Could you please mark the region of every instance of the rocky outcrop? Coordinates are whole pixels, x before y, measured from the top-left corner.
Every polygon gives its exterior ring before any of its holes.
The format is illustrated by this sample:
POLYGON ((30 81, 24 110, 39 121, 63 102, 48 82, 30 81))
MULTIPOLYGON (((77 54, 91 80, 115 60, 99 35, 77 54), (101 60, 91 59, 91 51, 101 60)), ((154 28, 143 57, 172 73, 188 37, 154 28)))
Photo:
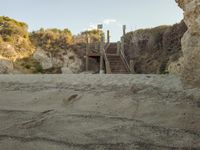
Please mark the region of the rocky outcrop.
POLYGON ((200 39, 200 1, 198 0, 176 0, 179 5, 184 11, 184 20, 186 24, 188 27, 188 31, 185 33, 183 38, 182 39, 183 62, 183 68, 182 75, 186 82, 195 86, 200 86, 200 39))
POLYGON ((13 72, 13 68, 14 69, 12 61, 11 61, 6 58, 0 57, 0 74, 7 74, 13 72))
POLYGON ((23 58, 28 57, 33 54, 34 49, 31 42, 30 41, 28 35, 28 27, 25 23, 21 22, 19 22, 10 18, 2 16, 0 16, 0 55, 12 61, 14 61, 18 59, 22 59, 23 58))
MULTIPOLYGON (((56 56, 52 56, 51 53, 49 53, 40 48, 38 48, 38 50, 34 53, 33 58, 35 59, 39 62, 42 67, 45 73, 45 70, 59 70, 63 73, 66 74, 79 73, 81 71, 82 67, 82 63, 81 59, 79 59, 77 55, 72 51, 68 51, 68 53, 62 55, 56 56)), ((50 71, 49 73, 51 73, 50 71)))
MULTIPOLYGON (((134 63, 134 67, 135 73, 150 73, 157 74, 171 72, 173 67, 168 67, 172 64, 178 63, 177 62, 182 55, 181 46, 181 39, 187 28, 184 22, 182 21, 181 23, 173 25, 174 26, 162 26, 149 29, 142 29, 132 32, 126 34, 125 37, 125 53, 128 59, 128 60, 133 59, 134 63)), ((180 69, 173 68, 174 69, 178 71, 180 69)))
MULTIPOLYGON (((69 70, 70 70, 74 73, 78 73, 82 70, 82 66, 83 64, 80 58, 78 58, 78 56, 72 51, 69 51, 66 56, 65 54, 63 58, 63 69, 61 70, 67 70, 65 69, 64 68, 69 68, 69 70)), ((66 71, 63 71, 63 73, 66 73, 66 71)))
POLYGON ((53 66, 52 62, 51 57, 47 56, 46 52, 41 49, 39 49, 34 53, 33 58, 35 59, 39 62, 44 70, 47 69, 49 69, 53 67, 53 66))
MULTIPOLYGON (((30 70, 32 69, 27 69, 26 66, 30 66, 27 61, 22 62, 23 59, 26 59, 32 56, 32 55, 35 50, 29 38, 28 27, 26 23, 20 22, 15 20, 8 17, 0 16, 0 57, 2 57, 1 62, 1 69, 0 73, 8 73, 12 72, 13 74, 21 72, 24 73, 27 71, 28 74, 30 72, 26 70, 30 70)), ((36 68, 36 65, 32 67, 36 68)), ((30 73, 32 73, 31 70, 30 73)))
POLYGON ((39 61, 43 69, 43 73, 78 73, 83 70, 82 69, 83 64, 81 59, 82 55, 80 57, 77 52, 72 46, 72 33, 67 29, 62 30, 56 29, 46 29, 48 30, 41 29, 41 30, 34 32, 30 33, 30 38, 37 50, 34 55, 34 58, 38 61, 39 61))

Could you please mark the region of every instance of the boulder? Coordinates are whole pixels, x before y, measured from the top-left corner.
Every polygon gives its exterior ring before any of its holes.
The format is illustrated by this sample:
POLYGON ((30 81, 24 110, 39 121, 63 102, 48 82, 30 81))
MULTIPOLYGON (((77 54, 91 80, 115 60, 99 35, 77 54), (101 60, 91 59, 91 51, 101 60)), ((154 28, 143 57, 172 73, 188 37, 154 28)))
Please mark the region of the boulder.
POLYGON ((0 57, 0 74, 4 74, 11 73, 13 70, 14 69, 12 61, 9 60, 3 57, 0 57))
POLYGON ((181 75, 181 73, 183 69, 183 57, 180 57, 179 60, 172 62, 171 61, 168 67, 168 71, 172 74, 181 75))
POLYGON ((63 65, 63 61, 62 57, 52 57, 52 64, 54 68, 61 68, 63 65))
POLYGON ((64 61, 63 68, 68 68, 74 73, 79 73, 81 71, 82 65, 83 64, 81 59, 79 58, 78 57, 75 53, 71 51, 72 52, 70 52, 66 55, 63 57, 64 61))
POLYGON ((39 62, 44 70, 49 69, 51 69, 53 66, 51 57, 49 57, 45 51, 41 49, 37 49, 34 54, 33 56, 34 58, 35 59, 39 62))

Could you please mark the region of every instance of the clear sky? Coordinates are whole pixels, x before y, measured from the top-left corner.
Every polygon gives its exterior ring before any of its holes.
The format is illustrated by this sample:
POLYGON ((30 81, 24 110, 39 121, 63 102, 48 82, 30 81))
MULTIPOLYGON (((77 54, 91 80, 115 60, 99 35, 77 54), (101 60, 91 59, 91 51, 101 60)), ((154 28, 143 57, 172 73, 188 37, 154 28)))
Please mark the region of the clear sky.
POLYGON ((177 5, 174 0, 0 0, 1 7, 0 11, 0 15, 10 17, 22 21, 26 22, 29 26, 29 31, 36 30, 42 27, 45 28, 68 28, 75 34, 87 29, 95 28, 98 23, 104 23, 104 30, 110 29, 111 33, 111 37, 112 41, 117 41, 122 34, 122 25, 125 24, 127 25, 127 31, 129 31, 141 28, 148 28, 166 24, 173 24, 179 22, 183 17, 182 12, 177 5))

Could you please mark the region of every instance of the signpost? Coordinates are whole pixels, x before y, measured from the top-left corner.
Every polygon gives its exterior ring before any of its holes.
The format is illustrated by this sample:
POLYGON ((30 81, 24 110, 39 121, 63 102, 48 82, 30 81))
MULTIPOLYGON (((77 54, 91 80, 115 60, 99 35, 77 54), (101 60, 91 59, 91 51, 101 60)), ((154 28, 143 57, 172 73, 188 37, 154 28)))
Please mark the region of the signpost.
POLYGON ((125 36, 126 32, 126 25, 123 25, 123 36, 125 36))

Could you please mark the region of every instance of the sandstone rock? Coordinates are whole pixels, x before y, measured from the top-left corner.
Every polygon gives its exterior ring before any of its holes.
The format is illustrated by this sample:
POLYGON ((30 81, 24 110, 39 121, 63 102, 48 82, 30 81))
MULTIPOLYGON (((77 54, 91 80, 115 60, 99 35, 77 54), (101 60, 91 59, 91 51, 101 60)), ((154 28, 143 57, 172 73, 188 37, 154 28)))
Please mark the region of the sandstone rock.
POLYGON ((188 27, 188 31, 185 33, 183 38, 182 39, 182 49, 184 58, 183 63, 183 68, 182 75, 186 82, 195 86, 196 86, 200 87, 200 41, 200 0, 176 0, 181 8, 184 10, 184 20, 186 24, 188 27))
POLYGON ((64 67, 60 70, 62 70, 62 74, 73 74, 72 69, 71 71, 68 67, 64 67))
POLYGON ((142 74, 160 74, 169 72, 168 67, 172 61, 173 62, 177 62, 178 59, 182 56, 181 45, 181 39, 183 35, 187 30, 186 24, 182 21, 181 22, 172 26, 161 26, 153 28, 147 29, 143 29, 137 30, 133 32, 127 33, 125 36, 125 55, 126 55, 129 62, 132 58, 133 59, 134 65, 132 69, 137 73, 142 74))
POLYGON ((55 57, 52 57, 52 64, 54 68, 61 68, 63 66, 63 62, 62 58, 58 57, 59 58, 55 57))
POLYGON ((67 74, 75 73, 79 73, 80 72, 82 68, 82 64, 83 64, 81 59, 72 51, 68 51, 67 53, 63 55, 59 55, 51 56, 51 53, 45 51, 40 48, 38 48, 38 49, 34 54, 34 59, 36 59, 41 64, 43 69, 45 70, 54 68, 55 69, 61 69, 62 73, 67 74))
POLYGON ((82 65, 83 64, 81 59, 78 58, 75 53, 71 51, 72 52, 70 52, 66 55, 62 58, 64 58, 64 62, 63 66, 64 68, 68 68, 74 73, 79 73, 81 71, 82 65))
POLYGON ((33 56, 34 58, 35 59, 40 63, 43 69, 49 69, 53 67, 52 61, 51 57, 48 56, 46 52, 41 49, 37 49, 33 56))
POLYGON ((0 74, 4 74, 11 73, 13 70, 14 69, 13 64, 10 60, 6 59, 7 58, 0 57, 0 74))
POLYGON ((183 57, 179 58, 179 60, 174 62, 171 62, 168 67, 168 71, 172 74, 175 74, 180 75, 183 69, 183 57))
POLYGON ((1 51, 0 52, 0 53, 3 57, 12 59, 16 57, 17 57, 17 52, 16 52, 14 47, 11 45, 7 43, 2 43, 0 46, 1 51))

